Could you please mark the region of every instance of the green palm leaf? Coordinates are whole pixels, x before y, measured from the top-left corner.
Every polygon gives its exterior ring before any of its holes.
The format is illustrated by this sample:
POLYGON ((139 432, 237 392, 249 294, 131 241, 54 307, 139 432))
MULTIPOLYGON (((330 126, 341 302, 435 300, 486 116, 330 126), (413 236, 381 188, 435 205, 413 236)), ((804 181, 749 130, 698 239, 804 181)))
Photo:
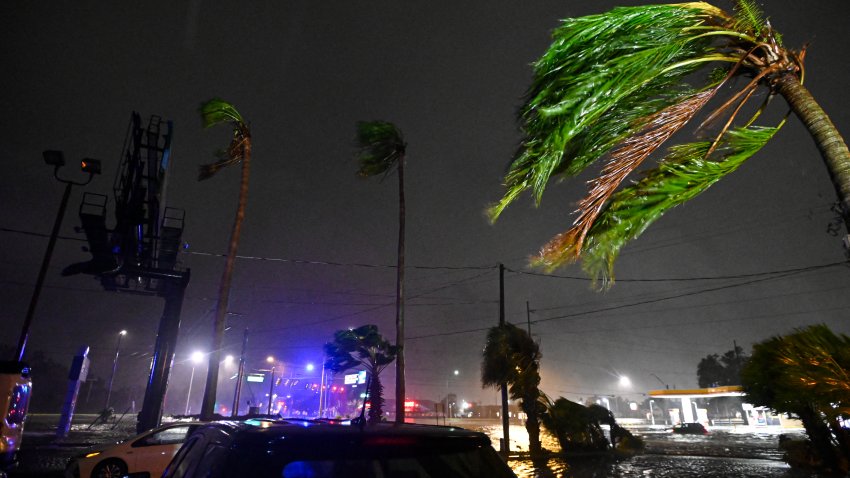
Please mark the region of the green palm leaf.
POLYGON ((244 159, 246 146, 250 148, 250 131, 249 127, 234 106, 219 98, 214 98, 202 104, 199 109, 203 126, 207 128, 223 124, 229 124, 233 129, 233 136, 227 150, 218 150, 216 154, 218 158, 216 162, 199 166, 199 180, 204 180, 210 178, 223 168, 239 163, 244 159))
MULTIPOLYGON (((729 131, 709 159, 705 159, 712 142, 704 141, 672 147, 668 156, 663 160, 658 168, 651 171, 639 182, 614 194, 604 211, 600 215, 588 233, 582 253, 582 267, 592 277, 607 286, 613 277, 613 264, 623 246, 629 241, 636 238, 651 224, 667 211, 695 197, 728 174, 734 171, 747 159, 761 149, 779 128, 750 127, 729 131)), ((575 260, 577 256, 573 246, 575 231, 571 230, 557 237, 543 248, 538 264, 550 269, 575 260)))
POLYGON ((383 121, 357 122, 357 135, 356 142, 359 149, 356 156, 360 166, 358 174, 362 176, 367 177, 388 173, 404 155, 406 146, 401 131, 392 123, 383 121))
POLYGON ((506 176, 506 192, 502 200, 488 211, 494 221, 505 207, 526 190, 531 189, 538 204, 551 175, 575 175, 625 139, 641 130, 652 115, 692 96, 696 92, 685 84, 684 79, 707 61, 722 57, 709 37, 701 36, 712 23, 723 12, 705 3, 616 8, 608 13, 566 20, 554 33, 552 45, 535 64, 535 77, 520 115, 524 138, 506 176))
POLYGON ((208 128, 223 123, 228 123, 245 124, 244 120, 237 110, 229 103, 219 98, 213 98, 202 104, 200 110, 202 119, 203 127, 208 128))

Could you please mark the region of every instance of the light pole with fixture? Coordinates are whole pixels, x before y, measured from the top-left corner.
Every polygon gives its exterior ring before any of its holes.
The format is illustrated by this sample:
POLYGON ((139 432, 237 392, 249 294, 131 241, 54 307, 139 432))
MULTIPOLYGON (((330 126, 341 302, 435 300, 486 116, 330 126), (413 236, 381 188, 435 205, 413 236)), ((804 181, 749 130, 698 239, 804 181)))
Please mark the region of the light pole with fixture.
POLYGON ((29 304, 16 351, 16 358, 19 362, 23 360, 30 329, 35 310, 46 275, 70 195, 73 185, 85 186, 92 180, 95 175, 101 173, 101 164, 99 160, 88 158, 81 160, 81 170, 89 175, 87 180, 83 182, 77 182, 60 178, 57 173, 65 163, 63 151, 49 150, 43 152, 43 158, 46 164, 54 167, 54 178, 66 185, 60 205, 42 262, 36 282, 35 288, 29 304))
POLYGON ((267 363, 272 364, 270 371, 271 381, 270 379, 269 398, 267 413, 269 415, 271 415, 273 396, 274 383, 275 377, 274 378, 275 373, 274 356, 270 356, 266 358, 267 363))
POLYGON ((191 360, 193 364, 191 373, 187 395, 185 411, 185 415, 189 415, 190 408, 189 407, 193 381, 195 370, 196 365, 200 364, 203 361, 204 355, 202 352, 195 351, 191 356, 191 360))
POLYGON ((450 419, 452 412, 451 413, 452 408, 449 399, 449 380, 453 374, 455 377, 459 375, 459 370, 454 370, 452 375, 451 374, 446 380, 446 411, 447 419, 450 419))
POLYGON ((113 366, 108 386, 106 399, 105 410, 109 410, 110 397, 114 379, 117 367, 117 363, 120 351, 120 347, 123 336, 127 334, 127 330, 121 330, 118 334, 115 356, 113 362, 113 366))

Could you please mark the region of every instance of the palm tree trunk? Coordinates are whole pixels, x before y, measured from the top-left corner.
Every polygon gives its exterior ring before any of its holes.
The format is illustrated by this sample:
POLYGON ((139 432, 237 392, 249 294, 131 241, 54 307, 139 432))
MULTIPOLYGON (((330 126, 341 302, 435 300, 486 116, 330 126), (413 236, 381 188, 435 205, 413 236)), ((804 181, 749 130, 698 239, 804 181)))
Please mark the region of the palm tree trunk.
POLYGON ((842 218, 849 234, 850 232, 850 152, 846 143, 827 115, 795 75, 786 74, 777 79, 778 91, 786 100, 812 136, 822 156, 836 191, 841 206, 842 218))
POLYGON ((540 438, 540 429, 538 397, 531 393, 522 398, 522 407, 527 416, 526 420, 525 427, 529 436, 529 451, 532 456, 540 455, 542 448, 540 438))
MULTIPOLYGON (((229 300, 229 296, 234 268, 248 196, 251 150, 251 138, 246 138, 243 147, 243 155, 240 188, 237 209, 230 238, 225 265, 219 288, 211 347, 209 355, 209 362, 201 411, 201 420, 209 420, 213 419, 216 396, 221 350, 226 322, 229 300)), ((273 399, 270 395, 269 400, 273 399)))
POLYGON ((405 215, 405 204, 403 171, 405 159, 403 155, 398 162, 399 192, 399 231, 397 265, 397 287, 396 310, 396 343, 397 347, 396 366, 396 423, 404 423, 405 417, 404 403, 405 399, 405 385, 404 336, 404 287, 405 215))

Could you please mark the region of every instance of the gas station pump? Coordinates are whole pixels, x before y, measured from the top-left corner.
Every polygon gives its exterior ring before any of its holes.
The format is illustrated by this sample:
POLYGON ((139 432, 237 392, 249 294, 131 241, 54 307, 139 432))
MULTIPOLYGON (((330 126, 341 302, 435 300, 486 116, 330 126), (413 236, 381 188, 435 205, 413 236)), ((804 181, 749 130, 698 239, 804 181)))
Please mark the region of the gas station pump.
POLYGON ((15 361, 0 361, 0 415, 0 456, 0 476, 5 476, 3 472, 15 464, 16 454, 19 449, 31 394, 32 384, 30 377, 30 369, 26 363, 15 361))

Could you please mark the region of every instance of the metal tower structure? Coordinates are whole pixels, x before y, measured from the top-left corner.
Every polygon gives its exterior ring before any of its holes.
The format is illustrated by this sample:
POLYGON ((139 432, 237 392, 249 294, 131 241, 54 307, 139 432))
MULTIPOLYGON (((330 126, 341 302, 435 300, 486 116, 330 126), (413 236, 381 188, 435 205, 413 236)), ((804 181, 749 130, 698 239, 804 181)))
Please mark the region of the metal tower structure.
POLYGON ((139 114, 133 111, 125 138, 121 162, 113 187, 113 196, 115 204, 115 225, 111 230, 107 226, 107 211, 108 195, 85 193, 79 214, 92 260, 66 267, 62 275, 81 273, 96 275, 105 290, 163 297, 165 305, 160 322, 142 409, 138 417, 137 428, 141 431, 157 426, 161 419, 164 397, 176 348, 184 292, 190 277, 190 270, 179 267, 178 254, 181 248, 185 214, 182 210, 166 206, 167 172, 171 158, 172 122, 163 120, 158 116, 151 116, 147 125, 143 125, 139 114))

